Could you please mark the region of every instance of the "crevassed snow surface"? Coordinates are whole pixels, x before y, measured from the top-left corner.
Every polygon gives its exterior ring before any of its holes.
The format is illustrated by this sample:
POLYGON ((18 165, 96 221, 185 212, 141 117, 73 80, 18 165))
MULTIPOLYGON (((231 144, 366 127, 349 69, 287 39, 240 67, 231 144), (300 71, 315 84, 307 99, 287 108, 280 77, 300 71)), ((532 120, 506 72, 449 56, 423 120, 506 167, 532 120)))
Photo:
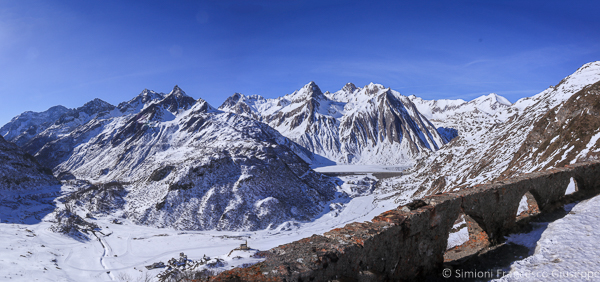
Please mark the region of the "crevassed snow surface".
POLYGON ((600 248, 597 247, 600 240, 600 215, 598 211, 600 207, 600 195, 591 199, 581 202, 574 206, 566 216, 551 223, 543 231, 543 226, 527 234, 516 234, 508 237, 508 241, 535 249, 533 255, 512 264, 509 273, 497 281, 595 281, 600 280, 600 248), (542 229, 541 237, 537 237, 542 229))

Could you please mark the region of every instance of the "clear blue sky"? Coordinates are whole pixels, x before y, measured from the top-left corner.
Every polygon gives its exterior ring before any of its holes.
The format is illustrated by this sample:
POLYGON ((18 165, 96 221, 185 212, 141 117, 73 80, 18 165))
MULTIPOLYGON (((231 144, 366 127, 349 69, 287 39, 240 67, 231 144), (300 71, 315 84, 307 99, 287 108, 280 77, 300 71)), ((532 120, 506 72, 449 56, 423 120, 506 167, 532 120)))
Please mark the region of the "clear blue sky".
POLYGON ((52 1, 2 0, 0 4, 0 126, 25 110, 42 111, 54 105, 77 107, 96 97, 114 104, 130 99, 146 88, 168 93, 176 83, 191 96, 205 99, 216 107, 235 92, 275 97, 290 93, 313 80, 324 90, 336 91, 349 81, 361 87, 373 81, 391 87, 406 95, 414 94, 427 99, 452 98, 471 99, 494 91, 514 102, 519 98, 533 95, 558 82, 586 62, 600 60, 600 1, 308 1, 292 0, 262 1, 136 1, 96 0, 52 1))

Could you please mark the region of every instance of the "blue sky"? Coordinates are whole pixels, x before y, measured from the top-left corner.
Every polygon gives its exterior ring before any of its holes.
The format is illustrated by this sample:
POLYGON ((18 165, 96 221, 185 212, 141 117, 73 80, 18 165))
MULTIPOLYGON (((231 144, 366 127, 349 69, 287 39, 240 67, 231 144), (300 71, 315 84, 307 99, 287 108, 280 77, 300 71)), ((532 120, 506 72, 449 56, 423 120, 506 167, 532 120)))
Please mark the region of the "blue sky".
POLYGON ((24 110, 42 111, 54 105, 77 107, 94 98, 100 98, 113 104, 130 99, 146 88, 168 93, 176 83, 192 97, 203 98, 216 107, 235 92, 275 97, 290 93, 313 80, 324 90, 336 91, 349 81, 363 87, 370 82, 380 83, 407 95, 413 94, 428 99, 453 98, 471 99, 494 91, 514 102, 521 97, 533 95, 558 82, 585 63, 600 59, 600 4, 596 1, 311 1, 290 0, 270 1, 135 1, 97 0, 55 1, 1 0, 0 5, 0 126, 24 110))

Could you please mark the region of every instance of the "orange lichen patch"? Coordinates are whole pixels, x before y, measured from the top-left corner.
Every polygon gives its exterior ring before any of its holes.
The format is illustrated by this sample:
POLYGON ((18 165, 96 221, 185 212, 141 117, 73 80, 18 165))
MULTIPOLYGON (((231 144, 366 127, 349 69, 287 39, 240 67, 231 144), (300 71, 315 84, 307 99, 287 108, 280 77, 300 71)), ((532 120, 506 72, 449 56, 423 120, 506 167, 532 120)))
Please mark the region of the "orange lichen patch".
POLYGON ((482 230, 478 232, 470 232, 469 240, 463 244, 450 249, 445 252, 444 256, 444 262, 452 261, 468 256, 472 255, 489 246, 490 246, 489 238, 486 232, 482 230))
POLYGON ((260 271, 260 267, 255 265, 251 267, 245 268, 236 268, 231 270, 225 271, 214 277, 209 280, 210 282, 241 281, 256 282, 260 281, 271 282, 279 282, 284 280, 280 277, 276 276, 269 277, 264 274, 260 271))
POLYGON ((383 213, 377 216, 372 219, 372 222, 384 222, 389 223, 394 225, 398 225, 402 223, 406 218, 406 216, 402 214, 401 213, 400 211, 396 210, 391 210, 383 213))

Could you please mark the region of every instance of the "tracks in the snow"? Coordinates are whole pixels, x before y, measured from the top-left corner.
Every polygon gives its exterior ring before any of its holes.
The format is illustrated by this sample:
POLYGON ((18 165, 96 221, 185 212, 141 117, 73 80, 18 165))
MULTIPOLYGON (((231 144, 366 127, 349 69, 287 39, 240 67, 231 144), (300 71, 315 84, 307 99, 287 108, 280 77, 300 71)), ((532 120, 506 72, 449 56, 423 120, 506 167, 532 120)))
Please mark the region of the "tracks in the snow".
MULTIPOLYGON (((112 252, 111 248, 110 247, 106 241, 96 234, 96 231, 91 231, 98 240, 102 246, 104 251, 102 257, 100 258, 100 262, 102 266, 105 270, 108 269, 105 260, 112 252)), ((111 281, 115 281, 114 277, 110 271, 106 272, 111 281)), ((103 233, 98 231, 102 236, 106 236, 103 233)))

